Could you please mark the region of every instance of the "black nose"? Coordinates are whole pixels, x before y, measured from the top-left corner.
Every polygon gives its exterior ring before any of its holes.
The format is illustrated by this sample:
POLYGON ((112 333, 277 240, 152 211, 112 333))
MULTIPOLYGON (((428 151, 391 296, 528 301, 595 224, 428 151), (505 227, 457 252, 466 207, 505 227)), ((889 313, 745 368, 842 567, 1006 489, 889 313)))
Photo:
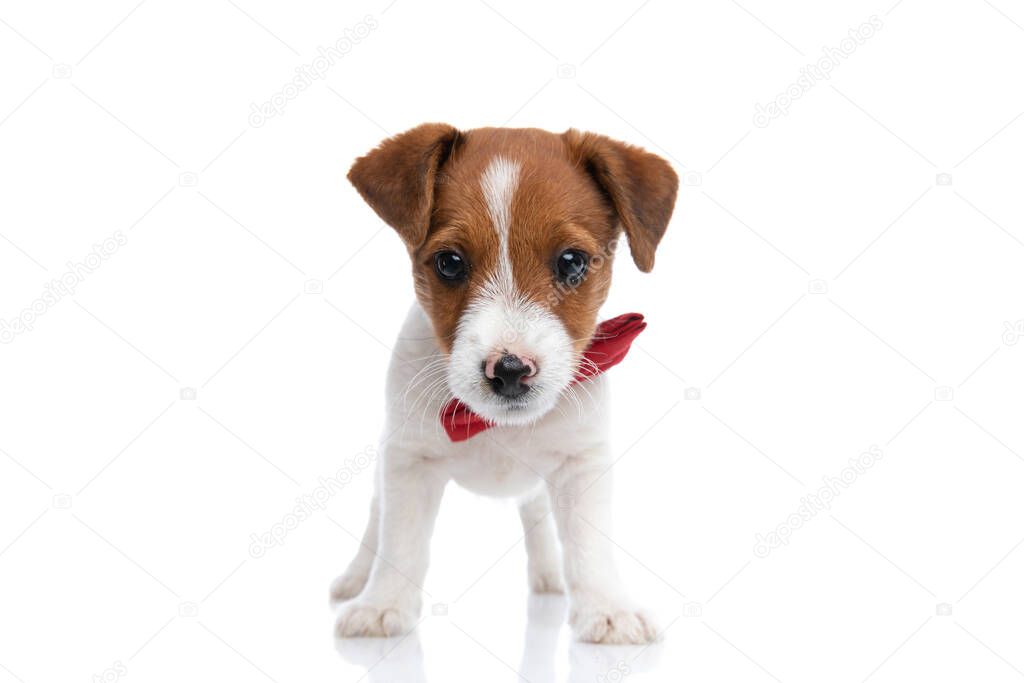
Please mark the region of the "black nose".
POLYGON ((492 389, 499 395, 511 398, 519 396, 526 393, 530 387, 521 381, 531 370, 518 356, 511 354, 505 354, 494 364, 494 377, 490 379, 492 389))

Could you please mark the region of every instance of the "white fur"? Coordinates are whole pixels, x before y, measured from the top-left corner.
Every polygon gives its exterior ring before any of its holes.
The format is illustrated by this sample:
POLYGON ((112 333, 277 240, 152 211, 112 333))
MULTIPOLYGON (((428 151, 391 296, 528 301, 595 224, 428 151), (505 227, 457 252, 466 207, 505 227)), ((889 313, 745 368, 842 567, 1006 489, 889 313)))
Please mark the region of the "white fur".
POLYGON ((517 292, 509 251, 513 199, 518 185, 520 165, 497 156, 481 176, 481 191, 499 241, 498 266, 459 320, 450 356, 446 359, 434 342, 430 323, 420 306, 413 305, 395 347, 387 384, 388 412, 368 527, 356 558, 332 587, 333 598, 348 601, 337 620, 337 633, 342 636, 391 636, 408 631, 416 623, 421 607, 421 585, 426 575, 430 537, 443 490, 450 479, 480 494, 518 497, 525 534, 530 585, 537 592, 570 591, 570 620, 579 638, 590 642, 639 643, 655 639, 653 624, 623 595, 608 538, 611 477, 606 432, 605 378, 598 376, 577 387, 570 387, 577 361, 570 337, 557 317, 517 292), (513 403, 494 394, 481 370, 482 361, 495 351, 533 358, 538 369, 525 396, 513 403), (452 443, 439 424, 440 409, 454 395, 497 426, 464 442, 452 443))
POLYGON ((657 633, 650 619, 628 599, 619 581, 610 540, 604 535, 610 531, 611 458, 607 446, 606 379, 600 375, 577 387, 575 397, 560 391, 551 408, 528 426, 496 426, 468 440, 451 443, 441 426, 438 413, 450 397, 444 372, 431 379, 431 372, 448 362, 432 340, 432 328, 420 305, 413 305, 398 339, 387 380, 387 414, 371 515, 361 551, 331 589, 336 599, 350 600, 343 605, 336 624, 339 636, 388 636, 406 632, 417 623, 421 608, 421 587, 427 571, 430 538, 443 489, 450 479, 477 493, 518 498, 525 532, 530 586, 539 591, 569 590, 570 621, 579 640, 608 643, 637 643, 653 640, 657 633))

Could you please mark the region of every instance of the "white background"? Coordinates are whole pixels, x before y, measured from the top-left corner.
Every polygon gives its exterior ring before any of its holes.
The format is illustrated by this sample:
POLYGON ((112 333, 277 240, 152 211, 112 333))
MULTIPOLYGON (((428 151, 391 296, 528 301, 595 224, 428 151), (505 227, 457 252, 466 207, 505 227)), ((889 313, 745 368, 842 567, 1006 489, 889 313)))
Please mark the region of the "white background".
POLYGON ((1024 392, 1024 206, 1022 202, 1024 8, 1009 0, 832 3, 676 2, 582 3, 383 0, 371 3, 128 0, 120 3, 0 3, 0 317, 9 324, 100 242, 120 232, 127 241, 56 302, 38 304, 31 330, 7 334, 0 358, 0 681, 360 680, 456 680, 546 680, 1013 681, 1024 677, 1024 497, 1024 392), (625 363, 613 371, 617 499, 615 540, 629 582, 661 616, 665 641, 647 649, 572 644, 558 599, 528 600, 520 525, 513 506, 450 488, 438 521, 423 622, 408 640, 336 643, 326 589, 356 551, 373 477, 353 463, 378 438, 388 347, 413 296, 404 249, 343 180, 351 160, 387 136, 422 122, 593 129, 668 157, 686 181, 654 273, 643 276, 621 257, 606 316, 638 309, 651 323, 625 363), (884 456, 765 558, 754 555, 755 537, 785 523, 806 496, 874 445, 884 456), (882 26, 767 126, 755 126, 753 114, 874 14, 882 26), (325 74, 259 127, 250 126, 250 106, 267 101, 324 47, 359 29, 364 35, 325 74), (350 482, 258 559, 250 554, 251 537, 282 523, 299 497, 347 466, 350 482))

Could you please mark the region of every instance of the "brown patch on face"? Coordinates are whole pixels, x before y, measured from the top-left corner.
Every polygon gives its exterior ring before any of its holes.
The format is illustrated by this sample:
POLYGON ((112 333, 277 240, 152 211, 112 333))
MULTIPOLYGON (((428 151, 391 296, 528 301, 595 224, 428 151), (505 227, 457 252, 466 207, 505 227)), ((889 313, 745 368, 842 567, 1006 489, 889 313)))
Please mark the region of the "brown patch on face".
POLYGON ((540 304, 557 316, 565 327, 577 352, 581 352, 588 344, 596 325, 598 311, 606 298, 611 281, 611 260, 619 230, 613 210, 586 173, 571 164, 560 147, 554 155, 537 164, 524 164, 512 206, 512 220, 509 243, 509 254, 517 288, 530 300, 540 304), (582 281, 574 286, 558 279, 556 261, 566 250, 576 250, 586 255, 590 263, 582 281))
POLYGON ((569 131, 562 136, 535 129, 484 128, 461 133, 441 124, 430 124, 393 138, 357 162, 349 176, 373 208, 402 234, 412 257, 415 288, 420 302, 430 318, 442 349, 449 353, 460 320, 467 307, 495 275, 501 254, 500 243, 480 182, 487 168, 498 156, 520 165, 510 208, 508 247, 514 283, 519 293, 559 317, 579 353, 588 345, 611 282, 611 263, 617 237, 624 226, 634 258, 641 270, 651 270, 655 250, 671 215, 677 184, 676 175, 663 160, 642 150, 595 135, 569 131), (564 250, 576 249, 591 257, 589 268, 581 283, 573 287, 557 280, 556 260, 564 250), (435 271, 435 255, 444 251, 456 252, 468 266, 466 280, 458 282, 443 281, 435 271))
POLYGON ((446 222, 442 227, 431 231, 423 245, 412 254, 414 283, 418 299, 431 320, 440 346, 446 353, 450 351, 458 323, 466 307, 485 284, 488 276, 494 269, 497 261, 499 242, 496 234, 486 222, 473 221, 464 223, 446 222), (463 282, 447 282, 438 277, 435 262, 437 253, 451 251, 462 257, 467 265, 467 279, 463 282))

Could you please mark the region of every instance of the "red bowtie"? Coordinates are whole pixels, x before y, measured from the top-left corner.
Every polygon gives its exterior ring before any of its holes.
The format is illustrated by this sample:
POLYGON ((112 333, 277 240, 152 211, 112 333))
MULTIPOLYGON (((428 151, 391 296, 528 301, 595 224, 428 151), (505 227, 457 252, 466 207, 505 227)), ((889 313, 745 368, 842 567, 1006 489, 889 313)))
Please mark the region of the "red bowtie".
MULTIPOLYGON (((627 313, 600 323, 588 347, 582 356, 591 363, 581 363, 572 384, 580 382, 603 372, 617 364, 626 356, 632 342, 646 327, 643 316, 637 313, 627 313)), ((493 426, 492 423, 472 412, 470 408, 457 399, 452 399, 442 409, 440 416, 442 424, 452 442, 464 441, 493 426)))

